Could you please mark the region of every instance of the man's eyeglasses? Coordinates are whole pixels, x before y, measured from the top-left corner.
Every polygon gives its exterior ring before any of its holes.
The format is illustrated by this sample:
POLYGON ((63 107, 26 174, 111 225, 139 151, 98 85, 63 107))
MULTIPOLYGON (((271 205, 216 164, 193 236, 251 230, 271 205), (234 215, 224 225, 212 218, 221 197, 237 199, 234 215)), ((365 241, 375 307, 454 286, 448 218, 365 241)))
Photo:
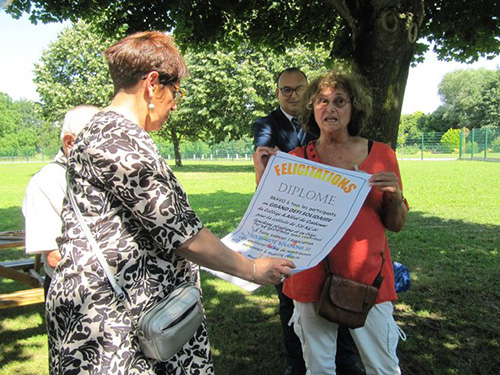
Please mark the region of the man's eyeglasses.
POLYGON ((282 95, 286 97, 290 97, 294 92, 299 96, 304 89, 305 88, 301 85, 295 88, 294 88, 287 86, 286 86, 278 89, 281 91, 282 95))
POLYGON ((345 97, 340 95, 334 98, 333 101, 331 101, 325 97, 320 97, 315 100, 315 104, 317 108, 322 109, 328 107, 329 107, 330 103, 332 103, 334 107, 338 108, 339 109, 343 108, 348 104, 351 102, 345 97))

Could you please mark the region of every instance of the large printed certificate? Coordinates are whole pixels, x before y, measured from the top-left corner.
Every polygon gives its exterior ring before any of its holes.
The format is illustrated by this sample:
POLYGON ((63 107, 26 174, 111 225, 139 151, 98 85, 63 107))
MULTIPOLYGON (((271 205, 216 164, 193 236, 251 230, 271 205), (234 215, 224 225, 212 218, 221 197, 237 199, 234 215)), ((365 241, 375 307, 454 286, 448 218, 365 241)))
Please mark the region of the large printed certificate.
MULTIPOLYGON (((293 273, 313 267, 323 260, 344 235, 356 217, 371 188, 368 181, 371 175, 363 172, 335 168, 285 153, 280 152, 270 158, 263 176, 246 212, 237 228, 221 240, 228 246, 250 259, 265 257, 276 257, 291 259, 297 267, 293 273)), ((209 272, 229 281, 250 291, 256 289, 258 285, 223 273, 204 269, 209 272)))

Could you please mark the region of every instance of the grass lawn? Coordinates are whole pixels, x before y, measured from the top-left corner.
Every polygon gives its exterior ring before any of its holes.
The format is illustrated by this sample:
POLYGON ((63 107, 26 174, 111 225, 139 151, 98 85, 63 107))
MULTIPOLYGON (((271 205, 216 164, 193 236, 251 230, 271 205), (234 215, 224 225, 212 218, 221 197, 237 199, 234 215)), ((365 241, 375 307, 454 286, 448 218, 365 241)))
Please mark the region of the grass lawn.
MULTIPOLYGON (((406 342, 400 342, 398 351, 403 374, 433 375, 496 374, 500 366, 500 322, 498 318, 500 307, 500 209, 500 163, 453 161, 400 161, 405 190, 411 209, 407 225, 401 233, 388 235, 393 259, 406 264, 411 269, 413 281, 411 290, 401 294, 396 304, 396 319, 408 338, 406 342)), ((216 373, 220 375, 281 374, 285 367, 276 297, 273 287, 262 287, 252 294, 203 273, 203 287, 216 373)), ((187 163, 184 168, 173 168, 188 194, 191 203, 207 227, 221 237, 235 228, 245 211, 254 191, 253 166, 248 162, 187 163)), ((47 347, 42 304, 0 311, 0 374, 47 374, 47 347)), ((23 228, 21 207, 24 190, 30 178, 43 164, 39 163, 0 164, 0 231, 23 228)), ((0 261, 24 257, 22 249, 0 250, 0 261)), ((0 278, 0 294, 23 287, 0 278)))

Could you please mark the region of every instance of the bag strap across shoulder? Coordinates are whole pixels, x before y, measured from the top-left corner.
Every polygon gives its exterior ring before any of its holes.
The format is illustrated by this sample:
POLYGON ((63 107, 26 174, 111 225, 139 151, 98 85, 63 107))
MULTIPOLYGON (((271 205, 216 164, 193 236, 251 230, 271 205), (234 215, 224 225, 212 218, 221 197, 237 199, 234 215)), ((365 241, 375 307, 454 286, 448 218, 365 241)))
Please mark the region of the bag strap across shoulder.
MULTIPOLYGON (((373 140, 368 140, 368 143, 367 148, 368 154, 370 153, 374 143, 373 140)), ((304 150, 304 157, 305 159, 310 160, 308 156, 307 149, 308 144, 303 146, 304 150)))
POLYGON ((84 233, 90 245, 92 250, 104 271, 107 278, 119 302, 122 302, 125 309, 131 320, 134 329, 138 331, 138 319, 134 317, 134 315, 131 310, 125 293, 122 287, 117 282, 114 275, 102 253, 101 249, 97 243, 84 219, 82 214, 76 202, 75 197, 69 183, 69 170, 66 175, 67 183, 67 196, 70 202, 70 204, 73 208, 84 233))
MULTIPOLYGON (((383 281, 382 271, 384 263, 385 263, 385 255, 383 251, 382 250, 381 257, 382 255, 382 260, 380 268, 378 273, 372 285, 373 286, 377 288, 379 288, 383 281)), ((327 273, 329 274, 333 274, 333 272, 331 271, 328 259, 328 254, 324 259, 323 261, 324 267, 327 273)))
POLYGON ((69 183, 69 171, 66 172, 67 186, 66 193, 71 205, 73 208, 78 219, 78 221, 89 243, 92 251, 97 258, 115 294, 118 301, 122 303, 131 320, 132 325, 135 330, 137 329, 138 320, 134 317, 128 303, 124 290, 116 281, 115 277, 102 253, 101 249, 97 243, 84 219, 82 214, 77 204, 72 190, 69 183))
POLYGON ((101 250, 84 219, 82 214, 77 204, 72 190, 69 184, 69 173, 67 173, 67 195, 73 208, 84 233, 88 241, 91 246, 93 252, 96 256, 104 271, 115 293, 118 300, 123 302, 125 299, 125 293, 118 283, 117 283, 113 274, 109 267, 109 266, 103 255, 101 250))

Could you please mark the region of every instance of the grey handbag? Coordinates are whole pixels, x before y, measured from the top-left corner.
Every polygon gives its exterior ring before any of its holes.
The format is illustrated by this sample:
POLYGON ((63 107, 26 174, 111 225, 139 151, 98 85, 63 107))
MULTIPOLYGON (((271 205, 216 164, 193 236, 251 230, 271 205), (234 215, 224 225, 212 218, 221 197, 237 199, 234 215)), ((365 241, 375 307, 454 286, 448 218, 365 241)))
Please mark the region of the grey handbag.
POLYGON ((201 290, 192 283, 186 281, 177 286, 171 293, 142 315, 137 323, 130 312, 124 291, 117 283, 99 247, 85 222, 68 183, 67 194, 83 230, 115 293, 118 300, 122 302, 131 319, 133 327, 136 331, 140 346, 145 356, 160 361, 167 361, 174 355, 191 339, 202 323, 204 313, 201 301, 201 290))
POLYGON ((194 284, 186 282, 180 285, 167 297, 162 300, 150 310, 140 317, 137 326, 137 331, 141 349, 146 356, 161 361, 166 361, 179 351, 193 336, 200 326, 203 316, 200 291, 194 284))

